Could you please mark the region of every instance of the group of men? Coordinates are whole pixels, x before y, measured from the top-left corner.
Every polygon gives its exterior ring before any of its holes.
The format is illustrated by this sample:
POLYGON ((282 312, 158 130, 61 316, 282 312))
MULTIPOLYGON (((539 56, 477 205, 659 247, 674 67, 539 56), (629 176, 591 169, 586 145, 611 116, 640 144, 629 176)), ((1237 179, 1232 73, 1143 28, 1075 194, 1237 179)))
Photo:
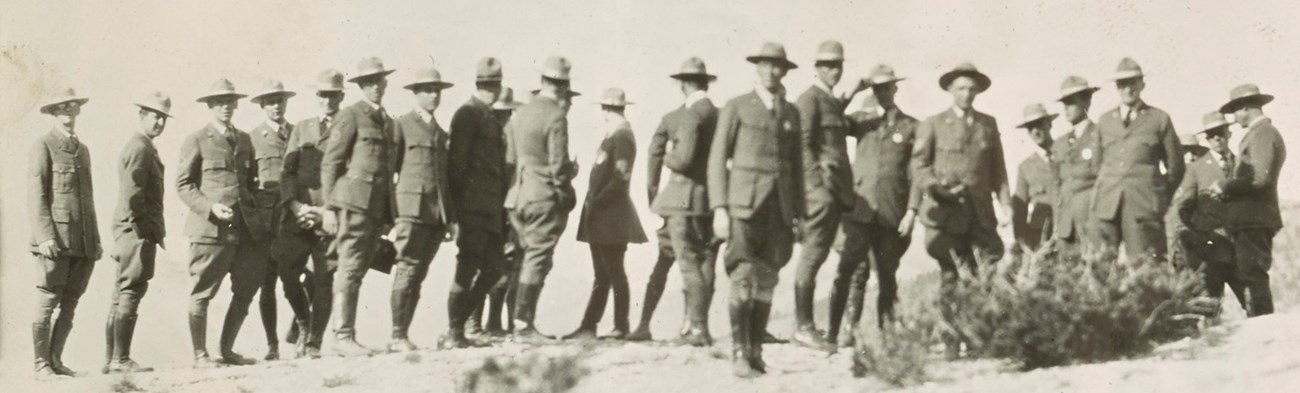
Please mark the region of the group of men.
MULTIPOLYGON (((647 184, 652 210, 666 220, 659 232, 661 254, 647 288, 640 326, 624 338, 650 340, 649 323, 673 263, 681 269, 686 306, 679 343, 711 346, 708 322, 719 245, 731 292, 728 305, 736 376, 753 377, 767 372, 761 346, 779 340, 767 332, 775 287, 797 241, 803 243, 795 277, 795 343, 825 351, 851 344, 872 265, 878 277, 877 324, 889 323, 897 297, 896 271, 917 219, 926 227, 924 245, 944 273, 944 311, 959 270, 1000 261, 1005 250, 996 230, 1001 223, 1014 223, 1014 253, 1056 252, 1068 256, 1116 255, 1122 243, 1127 258, 1164 258, 1164 214, 1172 202, 1185 230, 1177 237, 1190 252, 1204 269, 1212 296, 1230 284, 1253 316, 1272 312, 1268 280, 1272 237, 1280 227, 1276 183, 1285 152, 1280 136, 1261 110, 1272 99, 1251 84, 1235 89, 1219 113, 1230 113, 1247 131, 1237 152, 1227 148, 1227 121, 1220 115, 1206 116, 1209 154, 1186 161, 1168 115, 1142 101, 1143 75, 1136 62, 1124 58, 1114 79, 1122 104, 1093 122, 1088 115, 1094 87, 1080 77, 1067 77, 1059 95, 1070 130, 1054 140, 1049 132, 1055 116, 1038 103, 1027 108, 1021 125, 1041 149, 1021 163, 1016 191, 1010 189, 997 121, 972 106, 992 80, 969 63, 941 75, 938 86, 952 95, 951 108, 921 121, 899 110, 894 99, 903 78, 882 64, 850 89, 835 90, 843 74, 844 47, 830 40, 817 47, 814 85, 790 103, 782 79, 795 65, 781 44, 767 43, 747 59, 758 73, 756 87, 716 108, 706 95, 715 78, 699 58, 689 58, 672 77, 680 87, 684 103, 665 115, 651 142, 647 184), (831 291, 829 326, 823 335, 814 322, 815 277, 833 247, 841 253, 831 291), (856 158, 849 158, 848 137, 856 139, 856 158), (659 191, 664 166, 670 174, 659 191)), ((333 351, 344 357, 376 353, 355 340, 359 287, 368 269, 392 272, 390 352, 416 350, 407 336, 430 264, 443 241, 456 241, 459 253, 448 305, 449 327, 437 344, 442 350, 478 346, 481 314, 488 311, 490 331, 501 331, 499 301, 484 310, 485 297, 508 298, 511 337, 527 344, 550 342, 534 325, 538 301, 576 197, 571 183, 579 167, 569 156, 567 114, 574 96, 567 58, 547 58, 532 99, 520 107, 502 84, 502 63, 491 57, 477 63, 474 95, 456 111, 446 132, 433 117, 443 90, 451 87, 432 66, 413 70, 408 85, 417 107, 393 118, 382 103, 392 71, 377 58, 364 58, 347 81, 357 84, 362 99, 343 108, 344 74, 330 69, 321 73, 314 88, 320 115, 292 124, 285 120, 286 102, 297 94, 270 80, 249 100, 264 110, 266 121, 247 133, 231 125, 231 116, 244 96, 223 78, 196 100, 211 109, 211 122, 184 139, 175 188, 189 210, 186 223, 192 283, 189 324, 196 368, 254 363, 232 348, 257 291, 271 360, 279 358, 274 291, 279 281, 294 315, 290 336, 298 356, 319 357, 326 325, 333 325, 333 351), (207 307, 228 275, 233 295, 222 325, 218 357, 207 353, 207 307)), ((29 186, 41 299, 33 331, 38 376, 76 375, 61 360, 76 306, 102 250, 97 233, 88 151, 76 138, 76 117, 87 100, 69 89, 40 107, 59 121, 33 148, 29 186)), ((120 199, 113 220, 117 277, 107 329, 106 373, 148 371, 129 357, 138 306, 153 273, 156 248, 164 246, 163 167, 153 142, 170 119, 171 99, 155 92, 136 101, 141 127, 127 142, 119 159, 120 199)))

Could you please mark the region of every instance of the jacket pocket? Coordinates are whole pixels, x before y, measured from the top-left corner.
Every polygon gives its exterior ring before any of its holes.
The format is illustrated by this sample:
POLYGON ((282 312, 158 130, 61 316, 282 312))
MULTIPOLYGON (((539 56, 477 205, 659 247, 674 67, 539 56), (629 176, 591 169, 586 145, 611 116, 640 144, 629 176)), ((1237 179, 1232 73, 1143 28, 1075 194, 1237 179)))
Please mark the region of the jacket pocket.
POLYGON ((732 207, 737 207, 748 208, 752 207, 757 179, 755 174, 742 170, 733 170, 729 183, 727 201, 728 205, 732 207))
POLYGON ((62 164, 54 164, 51 170, 52 172, 51 187, 54 192, 61 193, 70 193, 75 191, 77 182, 76 175, 76 169, 74 165, 62 164))
POLYGON ((56 208, 51 209, 51 217, 53 222, 58 223, 64 223, 64 224, 72 222, 73 216, 70 209, 64 208, 56 208))
POLYGON ((424 198, 422 193, 416 192, 398 192, 396 198, 398 217, 418 218, 420 215, 424 198))
POLYGON ((338 180, 338 184, 334 187, 332 198, 339 203, 346 206, 363 209, 368 209, 373 187, 372 179, 361 179, 353 175, 345 175, 338 180))
POLYGON ((279 154, 264 154, 257 156, 257 160, 259 172, 258 174, 260 182, 280 182, 283 168, 283 156, 279 154))

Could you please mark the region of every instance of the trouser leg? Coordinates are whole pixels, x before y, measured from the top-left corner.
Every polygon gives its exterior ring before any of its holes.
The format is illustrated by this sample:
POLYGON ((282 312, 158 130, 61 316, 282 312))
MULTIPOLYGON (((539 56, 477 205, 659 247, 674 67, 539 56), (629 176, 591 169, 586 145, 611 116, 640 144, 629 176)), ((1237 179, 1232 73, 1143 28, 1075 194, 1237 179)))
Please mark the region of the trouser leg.
POLYGON ((1246 293, 1247 314, 1251 317, 1267 315, 1274 312, 1269 273, 1273 260, 1272 253, 1273 238, 1276 232, 1271 229, 1241 229, 1231 232, 1233 243, 1235 261, 1237 265, 1236 276, 1242 283, 1246 293))
MULTIPOLYGON (((815 333, 814 311, 813 309, 817 274, 828 256, 840 223, 840 208, 838 203, 826 193, 824 198, 815 198, 810 200, 808 216, 802 221, 802 249, 795 280, 795 310, 797 331, 801 333, 815 333)), ((803 338, 815 338, 816 334, 803 338)))

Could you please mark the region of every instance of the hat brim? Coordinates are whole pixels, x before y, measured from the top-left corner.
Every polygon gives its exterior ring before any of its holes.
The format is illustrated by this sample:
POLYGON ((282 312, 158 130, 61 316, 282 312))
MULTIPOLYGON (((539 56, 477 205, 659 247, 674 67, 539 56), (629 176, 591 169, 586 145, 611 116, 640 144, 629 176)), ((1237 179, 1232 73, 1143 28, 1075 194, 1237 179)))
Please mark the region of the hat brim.
POLYGON ((438 90, 443 90, 454 86, 454 84, 449 82, 431 81, 425 81, 423 82, 418 82, 407 84, 403 88, 410 90, 414 90, 417 86, 428 85, 432 85, 438 90))
POLYGON ((1069 98, 1076 95, 1085 93, 1090 95, 1101 89, 1099 87, 1083 86, 1079 86, 1063 91, 1058 98, 1057 101, 1064 101, 1069 98))
POLYGON ((1110 81, 1118 81, 1138 78, 1142 78, 1146 75, 1141 71, 1135 70, 1131 70, 1127 71, 1123 71, 1117 72, 1111 76, 1110 81))
POLYGON ((343 92, 346 90, 340 86, 326 86, 316 85, 312 86, 313 90, 318 93, 323 92, 343 92))
POLYGON ((893 77, 886 80, 878 81, 874 81, 869 78, 862 78, 865 87, 869 88, 880 85, 892 84, 907 79, 904 77, 893 77))
POLYGON ((986 75, 978 71, 972 70, 953 70, 942 75, 939 81, 939 86, 946 91, 951 83, 957 78, 963 76, 970 77, 975 80, 978 92, 986 91, 991 85, 991 79, 986 75))
POLYGON ((250 102, 258 103, 263 100, 267 98, 278 96, 283 96, 286 98, 290 98, 296 96, 297 94, 296 92, 288 91, 276 91, 272 92, 268 92, 255 95, 250 98, 250 102))
MULTIPOLYGON (((583 94, 582 93, 575 91, 569 91, 568 93, 569 97, 581 96, 583 94)), ((534 96, 536 96, 540 94, 541 90, 542 89, 534 89, 529 92, 534 96)))
POLYGON ((142 109, 149 110, 160 114, 167 118, 172 118, 175 116, 170 115, 168 112, 153 106, 145 104, 139 103, 134 103, 132 104, 142 109))
POLYGON ((234 93, 219 93, 217 94, 211 94, 200 97, 196 99, 196 102, 206 103, 207 102, 217 98, 228 97, 232 97, 238 100, 248 96, 244 94, 234 93))
POLYGON ((718 76, 714 75, 705 73, 678 73, 669 75, 669 77, 674 79, 681 80, 704 80, 708 82, 712 82, 716 80, 718 76))
POLYGON ((348 79, 347 78, 348 82, 356 83, 369 79, 380 77, 385 77, 390 74, 397 70, 383 70, 381 71, 373 72, 365 74, 354 76, 348 79))
POLYGON ((1274 96, 1267 94, 1253 94, 1251 95, 1243 96, 1231 100, 1220 107, 1219 112, 1226 114, 1236 111, 1238 106, 1253 102, 1260 106, 1266 105, 1274 100, 1274 96))
POLYGON ((601 102, 593 103, 601 106, 624 107, 634 105, 637 103, 628 101, 628 102, 621 103, 605 102, 601 102))
POLYGON ((55 102, 48 103, 40 107, 40 112, 46 114, 50 113, 49 109, 57 105, 63 104, 69 102, 77 102, 81 105, 83 105, 89 101, 89 98, 83 97, 70 97, 72 98, 63 99, 59 101, 55 102))
POLYGON ((509 104, 501 105, 494 103, 491 107, 491 109, 496 110, 514 110, 520 108, 524 104, 516 101, 509 104))
POLYGON ((844 63, 845 59, 842 57, 822 57, 820 56, 814 59, 815 64, 826 63, 844 63))
POLYGON ((746 57, 746 60, 751 63, 756 64, 762 61, 771 61, 777 63, 781 65, 787 69, 797 69, 798 65, 785 58, 774 57, 772 56, 755 55, 746 57))
POLYGON ((504 80, 502 76, 476 76, 475 82, 501 82, 504 80))
POLYGON ((1015 127, 1018 128, 1028 128, 1035 123, 1046 121, 1050 122, 1055 120, 1060 114, 1046 114, 1032 119, 1025 120, 1015 127))
POLYGON ((1201 130, 1194 134, 1203 134, 1222 129, 1231 125, 1232 124, 1224 120, 1223 122, 1214 123, 1207 125, 1203 125, 1201 130))

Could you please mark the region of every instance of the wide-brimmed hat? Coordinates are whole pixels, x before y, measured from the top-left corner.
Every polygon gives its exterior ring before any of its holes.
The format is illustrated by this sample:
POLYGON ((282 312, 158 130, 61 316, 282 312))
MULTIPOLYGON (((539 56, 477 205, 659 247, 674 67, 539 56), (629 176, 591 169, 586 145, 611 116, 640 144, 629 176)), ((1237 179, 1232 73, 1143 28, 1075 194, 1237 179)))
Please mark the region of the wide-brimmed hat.
POLYGON ((266 98, 277 97, 282 96, 286 98, 292 97, 296 95, 295 92, 286 90, 281 82, 277 80, 265 80, 262 86, 259 93, 253 95, 250 100, 255 103, 259 103, 266 98))
POLYGON ((1069 76, 1061 83, 1059 94, 1057 101, 1063 101, 1076 94, 1084 93, 1091 94, 1099 90, 1099 87, 1094 87, 1089 85, 1087 80, 1078 76, 1069 76))
POLYGON ((503 70, 501 62, 497 59, 492 57, 485 57, 479 61, 476 67, 476 82, 499 82, 503 80, 503 70))
POLYGON ((1131 58, 1125 57, 1120 61, 1114 74, 1112 75, 1111 80, 1116 81, 1144 77, 1144 74, 1139 64, 1131 58))
POLYGON ((790 61, 787 56, 785 48, 782 44, 778 43, 769 42, 763 44, 757 53, 746 57, 747 61, 757 64, 760 61, 766 60, 775 62, 788 69, 793 69, 798 68, 797 64, 790 61))
POLYGON ((1040 103, 1035 103, 1029 105, 1024 108, 1022 122, 1015 127, 1020 128, 1028 128, 1034 123, 1045 120, 1049 122, 1055 119, 1060 114, 1054 114, 1048 113, 1044 105, 1040 103))
POLYGON ((867 77, 862 79, 865 86, 869 88, 877 85, 881 85, 898 82, 907 79, 905 78, 896 76, 895 71, 892 67, 884 64, 880 64, 873 67, 867 77))
POLYGON ((627 100, 625 92, 619 88, 609 88, 603 92, 599 101, 597 104, 604 106, 624 107, 630 105, 634 105, 634 103, 627 100))
POLYGON ((156 112, 168 118, 174 117, 169 112, 171 105, 171 100, 169 96, 161 92, 150 92, 136 99, 133 104, 138 107, 156 112))
POLYGON ((83 105, 89 101, 89 98, 77 95, 74 89, 70 88, 64 88, 56 91, 51 94, 44 100, 39 109, 41 113, 48 114, 50 113, 50 109, 57 105, 69 102, 76 102, 80 105, 83 105))
POLYGON ((1230 124, 1223 113, 1217 111, 1213 112, 1207 113, 1202 118, 1202 129, 1194 134, 1199 134, 1204 133, 1221 128, 1229 126, 1230 124))
MULTIPOLYGON (((570 90, 567 91, 569 97, 573 97, 580 96, 583 94, 581 93, 576 91, 570 90)), ((531 96, 534 97, 538 96, 540 94, 541 90, 540 88, 535 88, 530 91, 531 96)))
POLYGON ((570 81, 572 65, 567 58, 559 56, 553 56, 546 59, 540 71, 541 76, 548 79, 562 81, 570 81))
POLYGON ((704 61, 697 57, 692 57, 685 60, 682 64, 678 73, 670 75, 671 78, 682 80, 697 80, 702 79, 710 82, 716 80, 717 76, 708 73, 706 65, 704 61))
POLYGON ((822 42, 819 46, 815 60, 816 63, 828 62, 837 63, 841 63, 845 60, 844 55, 844 50, 843 46, 840 42, 832 40, 822 42))
POLYGON ((368 79, 374 77, 383 77, 394 72, 395 70, 386 68, 380 58, 376 57, 367 57, 360 60, 357 65, 357 71, 347 81, 355 83, 361 80, 368 79))
POLYGON ((951 70, 941 76, 939 80, 939 84, 942 89, 946 91, 948 87, 956 78, 964 76, 969 77, 975 80, 977 91, 980 92, 986 91, 991 85, 991 79, 986 75, 981 72, 971 63, 963 63, 958 65, 951 70))
POLYGON ((1200 146, 1199 139, 1198 141, 1197 136, 1201 132, 1182 134, 1179 137, 1180 144, 1185 150, 1190 146, 1200 146))
POLYGON ((403 87, 409 90, 414 90, 416 86, 427 85, 432 85, 437 90, 442 90, 454 86, 453 83, 443 81, 440 72, 431 66, 416 68, 412 74, 412 80, 403 87))
POLYGON ((311 87, 318 92, 340 92, 344 91, 344 77, 342 72, 332 69, 327 69, 322 71, 318 74, 315 82, 311 87))
POLYGON ((234 83, 225 78, 219 78, 211 84, 207 93, 197 98, 196 101, 205 103, 213 99, 223 97, 232 97, 236 99, 247 97, 247 95, 238 93, 235 88, 234 83))
POLYGON ((1244 84, 1233 88, 1230 92, 1230 98, 1228 102, 1221 106, 1220 112, 1225 113, 1230 113, 1235 111, 1240 104, 1254 103, 1261 106, 1267 104, 1273 100, 1274 96, 1262 93, 1257 85, 1253 84, 1244 84))
POLYGON ((496 102, 492 103, 492 109, 497 110, 513 110, 522 106, 523 104, 514 100, 513 88, 504 88, 496 102))

